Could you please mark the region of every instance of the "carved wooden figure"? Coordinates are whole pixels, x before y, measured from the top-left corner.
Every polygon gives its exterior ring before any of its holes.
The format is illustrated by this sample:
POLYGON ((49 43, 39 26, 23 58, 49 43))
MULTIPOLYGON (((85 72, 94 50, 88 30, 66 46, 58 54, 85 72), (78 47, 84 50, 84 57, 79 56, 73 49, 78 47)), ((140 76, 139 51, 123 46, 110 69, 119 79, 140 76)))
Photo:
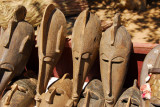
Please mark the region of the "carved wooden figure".
POLYGON ((80 100, 78 104, 78 107, 104 107, 104 96, 102 82, 100 80, 96 79, 95 79, 91 81, 86 87, 83 93, 83 96, 80 100))
POLYGON ((34 40, 34 30, 32 26, 33 25, 31 25, 25 21, 24 20, 26 13, 26 8, 22 6, 19 6, 15 12, 14 16, 10 22, 9 23, 8 27, 0 37, 0 95, 1 95, 3 91, 10 81, 10 80, 16 76, 20 75, 24 69, 30 55, 32 47, 34 40))
POLYGON ((39 64, 39 72, 37 90, 37 94, 35 100, 36 98, 37 103, 37 107, 38 107, 38 105, 41 101, 41 99, 39 97, 41 94, 45 92, 47 85, 52 73, 53 69, 60 57, 65 44, 66 30, 66 20, 64 15, 59 9, 55 9, 53 4, 49 4, 46 9, 42 20, 40 29, 38 37, 38 46, 39 64))
POLYGON ((72 90, 72 83, 73 85, 72 79, 71 81, 68 77, 67 79, 68 74, 65 74, 62 78, 54 83, 49 87, 48 92, 42 94, 41 97, 42 100, 40 104, 40 107, 64 107, 67 101, 71 98, 72 90))
POLYGON ((155 107, 160 106, 160 89, 159 91, 160 87, 160 45, 157 46, 150 51, 145 58, 143 64, 141 73, 140 82, 140 86, 144 85, 144 84, 148 83, 150 84, 151 92, 151 99, 145 100, 146 99, 142 99, 142 107, 155 107), (149 80, 147 81, 146 82, 146 78, 150 73, 151 75, 151 76, 149 80))
POLYGON ((72 99, 67 102, 66 106, 73 106, 73 102, 74 104, 75 107, 79 98, 80 92, 81 94, 82 87, 86 78, 87 73, 90 69, 97 55, 100 41, 101 35, 101 23, 97 16, 91 13, 87 10, 84 10, 78 17, 74 25, 72 36, 72 49, 73 67, 73 88, 72 99))
POLYGON ((7 92, 3 95, 3 96, 0 102, 0 107, 33 107, 35 106, 35 102, 34 97, 36 93, 35 89, 36 91, 37 80, 35 75, 26 75, 28 76, 23 76, 19 78, 14 82, 11 83, 5 91, 7 92))
POLYGON ((134 80, 134 82, 133 86, 129 88, 125 91, 123 93, 118 100, 115 106, 116 107, 140 107, 141 100, 140 102, 141 98, 141 94, 140 91, 137 87, 137 80, 134 80))
POLYGON ((125 76, 127 68, 128 61, 130 54, 132 44, 131 42, 131 38, 125 27, 121 25, 120 14, 118 13, 114 16, 113 25, 108 29, 105 32, 102 36, 100 44, 100 51, 99 56, 100 54, 100 66, 101 76, 103 87, 104 94, 105 98, 106 106, 109 107, 114 105, 120 92, 125 79, 125 76))

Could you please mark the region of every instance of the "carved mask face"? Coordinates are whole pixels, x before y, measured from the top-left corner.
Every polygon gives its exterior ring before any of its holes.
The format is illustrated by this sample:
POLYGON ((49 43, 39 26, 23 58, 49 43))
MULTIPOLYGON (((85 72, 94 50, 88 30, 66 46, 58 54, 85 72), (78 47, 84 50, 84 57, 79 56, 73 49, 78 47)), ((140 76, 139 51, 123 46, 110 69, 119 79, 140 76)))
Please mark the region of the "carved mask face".
MULTIPOLYGON (((28 23, 24 21, 19 21, 21 19, 17 19, 18 21, 11 21, 8 27, 3 34, 3 35, 0 36, 0 94, 1 94, 3 90, 10 80, 15 76, 17 76, 21 74, 24 69, 25 66, 30 55, 32 47, 34 40, 34 30, 32 26, 28 23)), ((21 11, 20 14, 23 14, 24 10, 26 12, 25 8, 23 6, 17 11, 21 11)))
POLYGON ((0 104, 1 107, 33 107, 35 104, 34 95, 35 97, 36 92, 35 92, 37 80, 34 78, 22 78, 24 79, 20 79, 15 82, 11 85, 9 90, 5 90, 7 91, 2 98, 0 104))
POLYGON ((73 66, 73 84, 74 84, 72 97, 76 99, 78 99, 78 97, 82 89, 83 84, 85 80, 87 73, 90 69, 96 57, 98 51, 100 39, 101 37, 101 30, 100 21, 97 16, 89 12, 87 11, 89 10, 85 10, 79 15, 76 21, 73 29, 72 40, 72 48, 73 66))
POLYGON ((49 4, 46 9, 42 20, 40 29, 39 34, 37 39, 39 40, 37 42, 38 44, 39 65, 39 76, 37 88, 37 93, 39 94, 43 94, 41 93, 45 92, 48 82, 52 73, 54 67, 58 61, 61 55, 65 44, 66 28, 66 20, 64 15, 59 9, 55 9, 54 5, 53 4, 49 4))
POLYGON ((96 80, 92 80, 86 87, 84 92, 83 93, 83 97, 85 98, 81 98, 78 104, 78 107, 103 107, 104 103, 104 98, 103 89, 102 82, 100 80, 94 79, 96 80))
POLYGON ((123 93, 118 100, 115 106, 116 107, 125 107, 123 106, 128 107, 140 107, 141 100, 140 102, 141 96, 140 91, 137 87, 137 79, 136 81, 135 79, 134 84, 133 86, 129 88, 125 91, 123 93))
POLYGON ((104 34, 101 39, 100 48, 100 65, 101 75, 103 86, 105 98, 106 102, 110 104, 114 104, 121 90, 124 79, 126 72, 127 64, 129 57, 131 46, 131 40, 130 36, 127 32, 123 26, 122 26, 120 27, 119 27, 116 33, 114 44, 110 44, 111 38, 111 33, 112 27, 106 30, 104 34))
POLYGON ((64 78, 61 79, 56 82, 50 86, 47 93, 42 94, 41 98, 42 100, 40 104, 40 107, 64 107, 67 101, 71 98, 72 88, 72 81, 69 79, 64 77, 64 78))

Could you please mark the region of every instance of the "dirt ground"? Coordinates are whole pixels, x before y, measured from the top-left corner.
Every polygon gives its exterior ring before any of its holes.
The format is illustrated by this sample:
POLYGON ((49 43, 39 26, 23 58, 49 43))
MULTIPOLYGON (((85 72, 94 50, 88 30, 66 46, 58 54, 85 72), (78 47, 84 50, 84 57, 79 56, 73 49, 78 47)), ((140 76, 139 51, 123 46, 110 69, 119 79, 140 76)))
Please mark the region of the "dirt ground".
MULTIPOLYGON (((147 9, 145 11, 141 12, 140 12, 136 10, 130 10, 124 9, 126 10, 121 10, 117 8, 115 8, 115 3, 113 2, 109 3, 111 4, 107 4, 102 0, 91 0, 87 3, 89 3, 89 7, 91 11, 91 12, 95 13, 99 16, 100 20, 104 20, 108 22, 112 22, 112 19, 114 15, 119 10, 122 16, 122 23, 126 28, 130 34, 132 38, 132 42, 147 43, 159 43, 160 31, 160 0, 155 1, 153 0, 153 2, 151 4, 147 5, 147 9)), ((68 20, 68 28, 72 28, 73 24, 72 22, 77 18, 75 17, 71 17, 73 18, 67 18, 68 20)), ((69 34, 71 34, 71 31, 69 31, 69 34)))

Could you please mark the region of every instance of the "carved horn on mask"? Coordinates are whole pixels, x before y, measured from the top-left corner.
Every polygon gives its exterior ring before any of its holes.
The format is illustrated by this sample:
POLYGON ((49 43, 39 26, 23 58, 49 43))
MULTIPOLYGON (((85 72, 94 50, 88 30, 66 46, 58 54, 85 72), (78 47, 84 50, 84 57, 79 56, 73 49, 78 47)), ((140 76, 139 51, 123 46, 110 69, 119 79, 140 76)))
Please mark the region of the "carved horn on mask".
POLYGON ((114 17, 113 21, 113 25, 111 27, 111 39, 110 44, 113 45, 114 45, 114 44, 116 33, 121 24, 121 18, 120 13, 117 13, 114 17))

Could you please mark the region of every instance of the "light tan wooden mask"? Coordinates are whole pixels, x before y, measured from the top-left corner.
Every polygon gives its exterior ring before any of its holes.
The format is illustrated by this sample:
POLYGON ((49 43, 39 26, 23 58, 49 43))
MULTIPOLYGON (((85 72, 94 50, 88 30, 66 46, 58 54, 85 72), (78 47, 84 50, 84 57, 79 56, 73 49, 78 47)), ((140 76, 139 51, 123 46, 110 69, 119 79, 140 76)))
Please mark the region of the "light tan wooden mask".
POLYGON ((102 36, 100 44, 100 53, 99 51, 100 58, 100 66, 101 76, 103 87, 104 94, 106 103, 106 106, 113 106, 115 103, 120 92, 124 82, 127 69, 128 60, 130 56, 131 46, 132 46, 131 39, 131 38, 124 26, 121 26, 120 15, 118 12, 114 17, 113 24, 110 28, 106 30, 102 36))
POLYGON ((10 80, 16 76, 20 75, 24 69, 30 55, 31 51, 34 41, 34 30, 32 26, 33 25, 31 25, 25 21, 24 20, 26 14, 26 10, 25 7, 21 6, 19 6, 16 10, 14 16, 9 23, 8 27, 0 37, 0 95, 1 95, 3 91, 10 81, 10 80))
POLYGON ((61 79, 52 84, 49 88, 47 93, 43 93, 41 96, 42 102, 41 100, 40 107, 65 107, 66 102, 71 98, 72 88, 72 86, 73 82, 68 78, 66 77, 70 74, 65 74, 61 79))
POLYGON ((37 100, 37 107, 38 107, 38 102, 41 102, 41 100, 39 97, 41 94, 45 92, 48 82, 52 74, 53 69, 56 64, 58 61, 61 55, 65 44, 66 30, 66 20, 64 15, 59 9, 55 9, 53 4, 49 4, 46 9, 42 20, 38 37, 38 46, 39 64, 39 71, 37 89, 37 94, 35 99, 37 100))
POLYGON ((140 91, 137 87, 137 80, 134 80, 134 82, 133 86, 129 88, 125 91, 123 93, 120 97, 116 103, 115 107, 140 107, 140 102, 141 104, 140 98, 141 100, 141 95, 140 91))
POLYGON ((31 77, 24 77, 18 78, 15 82, 11 83, 5 91, 7 92, 3 95, 3 96, 0 102, 0 107, 33 107, 35 106, 35 102, 34 97, 36 95, 36 91, 35 91, 36 89, 37 81, 33 76, 31 77))
POLYGON ((98 51, 101 35, 101 26, 99 18, 95 15, 87 10, 84 10, 78 17, 74 25, 72 36, 72 49, 73 67, 73 88, 72 99, 67 102, 66 106, 73 106, 73 101, 75 107, 79 98, 80 92, 81 94, 82 87, 86 78, 87 73, 90 69, 98 53, 98 51))
POLYGON ((104 98, 103 89, 102 82, 100 80, 96 79, 92 80, 91 82, 89 82, 84 91, 82 97, 79 102, 78 105, 78 107, 103 107, 104 105, 104 98))

